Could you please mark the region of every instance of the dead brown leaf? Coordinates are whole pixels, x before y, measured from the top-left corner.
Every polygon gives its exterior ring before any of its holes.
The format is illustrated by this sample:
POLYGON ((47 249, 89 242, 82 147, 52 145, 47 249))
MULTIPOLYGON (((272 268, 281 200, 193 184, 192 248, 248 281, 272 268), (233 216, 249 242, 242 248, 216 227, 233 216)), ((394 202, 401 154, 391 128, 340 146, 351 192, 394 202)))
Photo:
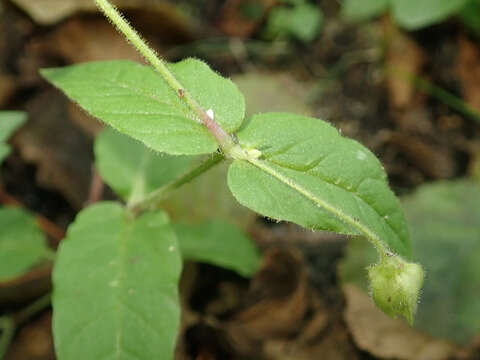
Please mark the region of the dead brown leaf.
POLYGON ((466 348, 459 349, 459 350, 452 359, 457 360, 476 360, 480 359, 480 335, 477 335, 466 348))
POLYGON ((436 131, 433 124, 433 116, 430 110, 422 104, 411 104, 411 106, 403 110, 393 112, 393 117, 395 122, 398 126, 398 131, 403 133, 414 134, 419 134, 428 136, 436 131))
POLYGON ((248 37, 255 31, 260 24, 268 10, 275 4, 276 0, 228 0, 223 7, 218 26, 222 32, 229 36, 240 37, 248 37), (260 12, 253 16, 248 14, 252 12, 260 12))
POLYGON ((446 341, 433 339, 413 329, 402 319, 392 319, 376 308, 372 300, 364 292, 353 285, 345 285, 343 290, 346 298, 347 305, 344 316, 346 322, 355 342, 359 348, 370 353, 375 356, 384 359, 415 360, 446 360, 454 353, 456 349, 454 345, 446 341))
POLYGON ((386 42, 387 46, 385 65, 387 72, 387 77, 386 79, 390 102, 394 108, 406 108, 410 105, 415 93, 414 83, 409 78, 419 74, 425 62, 425 56, 422 50, 415 41, 397 27, 388 19, 384 21, 384 29, 387 40, 386 42))
POLYGON ((12 140, 15 147, 19 149, 22 156, 26 161, 37 165, 37 179, 39 184, 45 188, 58 190, 75 208, 81 208, 88 197, 88 192, 90 181, 91 164, 93 160, 92 145, 69 120, 67 110, 67 99, 53 88, 45 91, 37 96, 28 107, 29 113, 29 121, 12 140))
POLYGON ((13 78, 13 77, 5 75, 0 73, 0 108, 3 108, 9 99, 13 94, 16 88, 15 82, 13 78))
MULTIPOLYGON (((53 25, 75 14, 82 12, 96 12, 97 9, 93 0, 41 0, 37 1, 27 0, 10 0, 25 11, 37 23, 41 25, 53 25)), ((184 30, 189 25, 176 9, 175 5, 165 1, 145 0, 116 0, 115 3, 118 7, 126 9, 147 9, 151 12, 156 12, 163 20, 171 22, 181 26, 178 31, 184 30)))
POLYGON ((316 342, 306 345, 295 341, 275 340, 269 341, 265 344, 264 351, 266 358, 270 360, 312 360, 317 359, 340 360, 354 360, 359 359, 357 352, 350 340, 349 334, 342 323, 336 322, 325 331, 323 337, 319 338, 316 342))
POLYGON ((429 177, 435 179, 441 179, 450 178, 456 174, 457 166, 452 153, 449 148, 427 142, 418 137, 413 136, 403 133, 392 133, 389 138, 388 141, 398 146, 414 165, 419 168, 429 177))
POLYGON ((277 248, 269 248, 264 255, 264 263, 262 268, 252 281, 250 291, 245 297, 246 307, 234 317, 227 326, 227 331, 235 348, 241 353, 256 353, 259 343, 265 340, 295 334, 299 329, 309 305, 309 299, 307 289, 307 277, 303 257, 299 251, 294 248, 277 248))
POLYGON ((29 322, 26 326, 22 328, 14 340, 4 360, 54 360, 55 358, 53 346, 53 339, 51 329, 51 310, 33 321, 29 322))
POLYGON ((50 278, 52 269, 52 264, 48 264, 36 268, 12 280, 5 282, 0 282, 0 305, 19 303, 25 303, 33 300, 44 294, 51 289, 51 282, 50 278))
POLYGON ((53 35, 46 40, 43 46, 49 46, 51 52, 55 51, 59 55, 63 57, 70 63, 116 59, 127 59, 140 62, 143 62, 143 58, 139 54, 111 24, 102 17, 75 17, 67 21, 56 29, 53 35))

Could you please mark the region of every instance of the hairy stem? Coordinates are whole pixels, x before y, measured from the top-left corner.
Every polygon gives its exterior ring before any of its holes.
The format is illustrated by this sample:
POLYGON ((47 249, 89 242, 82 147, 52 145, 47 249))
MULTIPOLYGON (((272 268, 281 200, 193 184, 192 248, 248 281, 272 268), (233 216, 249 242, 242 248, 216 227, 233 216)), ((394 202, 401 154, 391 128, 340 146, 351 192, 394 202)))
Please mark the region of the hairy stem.
POLYGON ((96 4, 105 15, 116 27, 160 74, 168 84, 176 93, 192 110, 197 115, 201 122, 215 138, 223 152, 228 154, 235 144, 231 136, 224 131, 215 121, 199 104, 175 77, 169 69, 164 61, 158 57, 156 53, 147 44, 122 15, 108 0, 95 0, 96 4))
POLYGON ((7 316, 0 317, 0 327, 1 331, 0 346, 0 359, 3 359, 14 336, 16 329, 27 321, 32 317, 47 308, 51 303, 51 292, 38 299, 34 302, 17 313, 7 316))
POLYGON ((132 204, 129 207, 131 211, 135 214, 156 206, 159 202, 169 196, 174 190, 187 183, 211 168, 223 160, 224 156, 216 152, 212 157, 210 157, 192 170, 169 183, 161 187, 148 195, 140 201, 132 204))

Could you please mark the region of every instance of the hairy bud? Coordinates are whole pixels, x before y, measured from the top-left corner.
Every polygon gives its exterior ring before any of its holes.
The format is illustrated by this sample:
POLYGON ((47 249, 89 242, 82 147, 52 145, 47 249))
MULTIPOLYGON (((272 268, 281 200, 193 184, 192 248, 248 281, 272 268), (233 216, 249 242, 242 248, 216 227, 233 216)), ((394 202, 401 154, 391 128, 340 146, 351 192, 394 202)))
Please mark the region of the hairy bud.
POLYGON ((421 266, 415 263, 408 263, 396 255, 383 258, 379 263, 368 268, 368 275, 370 280, 371 292, 373 299, 378 307, 388 315, 394 317, 401 315, 405 317, 411 326, 412 325, 417 306, 420 290, 422 286, 424 277, 424 272, 421 266))

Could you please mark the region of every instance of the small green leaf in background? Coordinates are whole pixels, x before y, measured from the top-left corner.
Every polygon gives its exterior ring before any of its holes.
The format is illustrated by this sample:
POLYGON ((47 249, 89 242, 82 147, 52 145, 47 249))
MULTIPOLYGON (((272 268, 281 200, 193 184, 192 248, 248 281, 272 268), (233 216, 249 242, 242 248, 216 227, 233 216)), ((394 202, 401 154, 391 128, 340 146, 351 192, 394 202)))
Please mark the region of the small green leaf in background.
POLYGON ((227 180, 228 162, 223 162, 210 169, 210 170, 186 184, 180 189, 161 202, 161 206, 171 215, 172 221, 184 221, 190 223, 197 223, 214 219, 218 219, 235 225, 245 230, 254 222, 257 216, 254 212, 239 204, 232 195, 227 185, 227 180))
POLYGON ((390 1, 391 0, 344 0, 342 4, 341 15, 345 20, 354 21, 360 21, 367 20, 373 17, 380 15, 386 11, 387 11, 390 1))
MULTIPOLYGON (((215 140, 192 111, 179 96, 152 67, 140 65, 132 61, 116 61, 94 62, 60 68, 45 69, 40 72, 45 78, 62 90, 74 101, 91 114, 107 123, 119 131, 140 141, 155 151, 168 153, 174 155, 194 155, 214 152, 218 146, 215 140)), ((204 62, 193 59, 187 59, 169 66, 170 70, 180 82, 192 95, 205 110, 212 109, 216 120, 228 133, 236 131, 243 122, 245 108, 243 96, 230 80, 223 78, 208 67, 204 62)))
POLYGON ((67 236, 62 242, 58 251, 53 274, 54 291, 52 300, 54 309, 53 326, 56 352, 60 360, 95 359, 172 359, 180 320, 180 310, 177 287, 181 271, 181 259, 175 235, 165 213, 159 211, 147 213, 135 220, 130 219, 124 208, 116 203, 105 202, 96 204, 82 211, 70 227, 67 236))
MULTIPOLYGON (((438 337, 447 338, 462 344, 468 343, 480 330, 480 286, 480 197, 480 185, 467 181, 457 181, 455 182, 441 182, 422 186, 414 193, 404 199, 403 204, 410 227, 414 248, 414 260, 419 262, 425 267, 426 275, 416 319, 416 327, 438 337)), ((365 278, 366 268, 375 259, 375 251, 360 241, 353 238, 348 247, 347 255, 340 268, 341 278, 347 282, 352 282, 367 290, 365 278)))
POLYGON ((318 6, 313 5, 306 2, 301 1, 292 6, 278 6, 270 11, 265 29, 265 36, 271 39, 281 37, 290 36, 302 42, 307 43, 313 41, 318 34, 323 22, 323 14, 318 6))
POLYGON ((246 106, 246 117, 263 112, 289 112, 307 116, 313 115, 313 109, 307 105, 306 100, 309 96, 311 84, 301 82, 296 80, 291 74, 286 72, 277 73, 249 71, 249 72, 234 76, 232 79, 245 96, 246 106))
POLYGON ((115 192, 126 200, 137 198, 142 198, 159 187, 173 180, 186 171, 192 165, 192 158, 185 156, 175 156, 155 153, 147 148, 141 143, 108 127, 102 133, 98 135, 95 141, 95 160, 96 166, 101 176, 104 180, 115 192))
POLYGON ((456 13, 466 4, 468 0, 391 0, 392 12, 395 19, 401 26, 409 30, 416 30, 439 22, 456 13))
POLYGON ((471 0, 460 10, 459 15, 465 25, 475 33, 480 36, 480 0, 471 0))
POLYGON ((476 0, 360 0, 344 0, 341 12, 343 18, 347 20, 356 21, 368 20, 373 17, 381 14, 389 9, 392 11, 394 19, 403 27, 409 30, 417 30, 440 22, 458 13, 467 25, 478 31, 478 3, 475 3, 476 0))
POLYGON ((228 184, 233 194, 240 203, 263 215, 277 220, 290 221, 312 230, 324 230, 348 234, 362 235, 381 246, 408 259, 410 255, 410 243, 405 219, 397 199, 388 186, 385 172, 380 163, 372 153, 358 142, 341 136, 335 128, 322 120, 286 113, 268 113, 253 116, 237 135, 240 143, 245 149, 258 149, 262 156, 253 160, 236 160, 231 164, 228 175, 228 184))
POLYGON ((47 244, 44 234, 40 231, 35 222, 35 218, 24 210, 16 207, 0 207, 0 281, 10 280, 21 275, 33 267, 42 263, 50 258, 52 253, 47 244))
MULTIPOLYGON (((95 139, 95 162, 101 176, 104 180, 115 192, 126 200, 134 201, 136 197, 141 197, 176 178, 187 171, 200 160, 192 157, 158 154, 148 149, 139 142, 112 129, 106 129, 95 139)), ((173 192, 171 196, 162 201, 162 205, 176 221, 198 222, 213 218, 218 218, 235 224, 243 228, 248 227, 256 217, 253 212, 238 204, 231 194, 226 183, 227 163, 216 166, 192 181, 182 186, 181 191, 173 192), (192 204, 201 204, 201 206, 192 206, 192 204)))
POLYGON ((26 113, 19 111, 0 111, 0 163, 8 155, 10 151, 10 147, 5 143, 8 139, 20 126, 26 122, 27 118, 26 113))
POLYGON ((260 264, 260 255, 252 240, 238 228, 225 222, 213 220, 199 224, 194 224, 178 223, 173 225, 180 245, 182 255, 185 259, 208 263, 232 270, 238 272, 241 276, 250 277, 257 271, 260 264))

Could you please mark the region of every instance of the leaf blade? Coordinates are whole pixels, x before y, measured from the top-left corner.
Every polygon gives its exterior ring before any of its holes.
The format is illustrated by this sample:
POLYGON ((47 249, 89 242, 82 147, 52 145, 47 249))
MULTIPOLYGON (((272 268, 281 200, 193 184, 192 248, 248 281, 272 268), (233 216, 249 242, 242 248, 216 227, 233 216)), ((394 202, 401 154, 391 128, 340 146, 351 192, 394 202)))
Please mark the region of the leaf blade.
POLYGON ((18 128, 26 122, 27 118, 26 113, 19 111, 0 111, 0 164, 4 159, 10 152, 10 147, 4 143, 18 128))
POLYGON ((157 154, 148 149, 141 143, 110 128, 107 128, 96 137, 94 147, 96 167, 104 180, 115 192, 126 200, 132 199, 132 197, 142 198, 159 187, 173 180, 187 170, 191 165, 193 158, 185 156, 173 156, 162 154, 157 154))
POLYGON ((341 137, 337 130, 321 120, 285 113, 268 113, 255 116, 238 134, 239 143, 246 149, 257 149, 263 153, 259 159, 235 160, 230 167, 228 175, 228 183, 232 192, 239 202, 263 215, 278 220, 291 221, 312 230, 325 230, 348 234, 364 235, 377 245, 406 257, 410 258, 410 244, 405 220, 397 199, 388 187, 385 174, 379 162, 371 152, 355 141, 341 137))
POLYGON ((177 235, 182 255, 185 259, 208 263, 229 269, 235 271, 245 277, 250 277, 258 270, 260 262, 260 257, 258 252, 251 239, 238 228, 225 222, 216 220, 212 220, 198 224, 176 223, 173 226, 177 235))
POLYGON ((409 30, 416 30, 441 21, 454 14, 462 8, 466 4, 468 0, 425 0, 421 1, 409 0, 391 0, 392 11, 395 19, 399 24, 409 30))
POLYGON ((181 261, 175 236, 163 212, 146 213, 136 220, 129 219, 124 208, 117 204, 105 202, 94 205, 81 212, 69 230, 66 238, 60 246, 53 274, 54 288, 53 300, 54 314, 53 322, 55 345, 58 357, 65 360, 78 358, 80 352, 85 358, 144 359, 161 358, 172 359, 180 313, 177 286, 181 269, 181 261))
POLYGON ((356 0, 346 0, 342 2, 341 16, 345 19, 351 21, 360 21, 367 20, 373 17, 377 16, 381 14, 388 9, 389 4, 390 0, 365 0, 360 2, 356 0))
MULTIPOLYGON (((153 68, 128 61, 119 60, 89 63, 62 68, 41 69, 42 76, 61 89, 73 100, 95 117, 99 118, 119 131, 140 141, 155 151, 164 152, 174 155, 194 155, 214 152, 218 146, 215 140, 194 113, 176 92, 172 90, 159 74, 153 68)), ((223 78, 210 69, 206 64, 198 60, 187 59, 178 63, 168 65, 171 71, 183 84, 205 109, 213 109, 216 121, 228 132, 232 132, 239 128, 243 120, 245 108, 243 97, 236 87, 230 80, 223 78)))
POLYGON ((24 273, 33 267, 50 258, 51 251, 48 247, 44 234, 40 231, 35 223, 35 218, 25 211, 19 208, 11 207, 4 207, 0 209, 0 281, 10 280, 24 273))

